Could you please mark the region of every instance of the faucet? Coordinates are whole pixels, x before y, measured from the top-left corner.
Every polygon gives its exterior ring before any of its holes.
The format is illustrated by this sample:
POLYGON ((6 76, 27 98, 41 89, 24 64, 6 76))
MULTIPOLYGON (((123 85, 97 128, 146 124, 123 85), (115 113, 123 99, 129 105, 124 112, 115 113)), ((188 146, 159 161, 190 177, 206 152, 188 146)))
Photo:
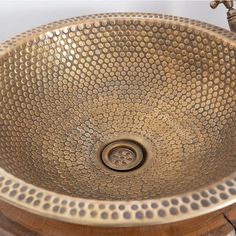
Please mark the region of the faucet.
POLYGON ((236 33, 236 9, 234 9, 234 4, 233 0, 212 0, 210 4, 211 8, 215 9, 219 4, 223 3, 228 10, 227 15, 228 22, 229 24, 230 30, 236 33))

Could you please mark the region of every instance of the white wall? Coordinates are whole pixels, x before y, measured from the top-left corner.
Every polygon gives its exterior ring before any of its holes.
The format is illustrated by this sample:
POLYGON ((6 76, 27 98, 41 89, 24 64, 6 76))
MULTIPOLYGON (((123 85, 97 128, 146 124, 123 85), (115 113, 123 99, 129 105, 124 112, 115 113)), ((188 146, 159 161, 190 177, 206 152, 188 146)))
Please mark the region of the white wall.
POLYGON ((183 1, 177 0, 162 0, 164 1, 156 0, 151 1, 125 0, 67 0, 0 0, 0 43, 10 37, 37 26, 61 19, 83 15, 108 12, 151 12, 168 14, 182 16, 200 20, 214 24, 223 27, 228 28, 226 17, 226 10, 223 5, 218 7, 216 10, 212 10, 209 6, 209 0, 200 0, 196 1, 190 0, 183 1))

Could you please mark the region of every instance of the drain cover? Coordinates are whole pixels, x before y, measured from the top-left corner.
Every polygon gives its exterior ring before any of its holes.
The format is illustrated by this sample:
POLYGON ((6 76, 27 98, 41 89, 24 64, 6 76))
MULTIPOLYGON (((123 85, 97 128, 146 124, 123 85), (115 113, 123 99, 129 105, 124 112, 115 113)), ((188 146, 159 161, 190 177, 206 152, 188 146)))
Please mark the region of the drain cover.
POLYGON ((116 141, 111 143, 106 146, 102 152, 102 160, 105 165, 111 169, 118 171, 129 171, 141 166, 144 160, 144 154, 141 146, 135 142, 131 141, 121 140, 123 141, 116 141))

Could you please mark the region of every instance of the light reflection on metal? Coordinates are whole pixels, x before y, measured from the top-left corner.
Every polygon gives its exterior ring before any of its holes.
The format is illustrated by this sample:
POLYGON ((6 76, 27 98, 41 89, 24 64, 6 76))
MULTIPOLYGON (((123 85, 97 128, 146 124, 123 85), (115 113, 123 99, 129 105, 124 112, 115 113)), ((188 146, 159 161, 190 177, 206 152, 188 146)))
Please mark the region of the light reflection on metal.
POLYGON ((236 186, 236 144, 236 77, 235 56, 236 42, 234 33, 208 24, 188 19, 155 14, 127 13, 115 13, 76 18, 58 22, 32 30, 6 42, 0 46, 0 196, 3 200, 34 213, 73 223, 96 225, 141 225, 167 223, 205 214, 235 202, 236 186), (104 148, 118 143, 118 149, 111 148, 107 155, 104 148))

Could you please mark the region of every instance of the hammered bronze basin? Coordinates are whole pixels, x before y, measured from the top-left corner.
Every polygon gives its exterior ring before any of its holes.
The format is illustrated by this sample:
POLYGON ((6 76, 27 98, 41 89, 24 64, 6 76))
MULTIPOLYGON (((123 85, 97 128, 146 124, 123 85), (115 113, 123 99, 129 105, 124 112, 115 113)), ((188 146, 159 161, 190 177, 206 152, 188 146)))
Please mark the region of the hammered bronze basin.
POLYGON ((166 223, 181 220, 208 213, 236 202, 236 34, 209 24, 183 18, 154 14, 114 13, 75 18, 57 22, 29 31, 2 44, 0 50, 0 199, 31 212, 56 219, 80 224, 124 226, 166 223))

